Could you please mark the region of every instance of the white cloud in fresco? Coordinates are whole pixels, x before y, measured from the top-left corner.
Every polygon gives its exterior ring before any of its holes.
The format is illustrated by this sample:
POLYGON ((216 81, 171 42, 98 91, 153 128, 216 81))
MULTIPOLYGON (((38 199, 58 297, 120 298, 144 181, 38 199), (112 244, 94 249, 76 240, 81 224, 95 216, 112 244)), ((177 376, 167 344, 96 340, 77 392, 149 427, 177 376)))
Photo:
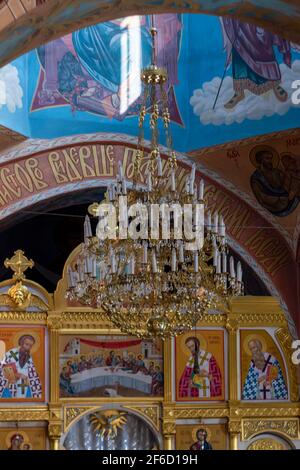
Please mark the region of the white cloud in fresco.
POLYGON ((240 123, 246 119, 253 120, 258 120, 275 114, 284 116, 291 107, 295 107, 290 98, 293 91, 291 85, 293 81, 300 79, 300 59, 293 62, 291 69, 284 64, 280 64, 280 68, 282 76, 281 86, 287 91, 289 97, 287 101, 283 103, 278 100, 272 90, 262 95, 258 96, 246 91, 246 98, 242 101, 232 110, 226 110, 223 105, 230 100, 234 94, 232 77, 228 76, 224 79, 215 110, 212 109, 216 98, 221 81, 220 77, 213 78, 212 81, 204 83, 202 88, 193 91, 193 96, 189 99, 195 115, 199 117, 200 121, 203 125, 211 124, 216 125, 240 123))
POLYGON ((22 108, 22 103, 23 91, 20 85, 18 70, 14 65, 8 64, 0 69, 0 109, 4 106, 8 107, 9 112, 14 113, 16 110, 16 108, 22 108))

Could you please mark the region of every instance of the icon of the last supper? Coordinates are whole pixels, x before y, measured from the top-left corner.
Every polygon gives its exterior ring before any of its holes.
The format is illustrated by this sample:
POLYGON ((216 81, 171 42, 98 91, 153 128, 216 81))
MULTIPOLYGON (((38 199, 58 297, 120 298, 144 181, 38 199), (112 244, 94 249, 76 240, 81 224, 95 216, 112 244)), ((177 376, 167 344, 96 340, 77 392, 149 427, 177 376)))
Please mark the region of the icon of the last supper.
POLYGON ((153 396, 158 397, 163 396, 163 387, 164 379, 162 349, 162 343, 158 341, 154 342, 126 336, 90 335, 80 336, 60 335, 60 367, 59 380, 61 397, 142 397, 153 396))

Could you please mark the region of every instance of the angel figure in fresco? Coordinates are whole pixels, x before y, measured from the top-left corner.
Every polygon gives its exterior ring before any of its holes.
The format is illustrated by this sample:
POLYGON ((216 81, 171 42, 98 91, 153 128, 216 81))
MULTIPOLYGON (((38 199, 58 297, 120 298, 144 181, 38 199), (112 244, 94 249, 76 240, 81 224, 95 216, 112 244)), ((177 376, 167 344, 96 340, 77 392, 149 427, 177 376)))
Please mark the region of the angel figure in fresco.
POLYGON ((285 381, 279 362, 274 356, 267 352, 263 352, 261 340, 255 339, 249 340, 248 347, 252 355, 252 356, 247 375, 243 388, 242 395, 242 400, 286 400, 288 397, 287 387, 285 381))
POLYGON ((224 105, 227 110, 235 108, 238 103, 245 99, 245 91, 247 90, 256 95, 261 95, 272 90, 276 98, 281 102, 285 102, 288 98, 288 94, 281 84, 281 73, 274 47, 277 47, 280 54, 282 55, 284 64, 291 68, 292 59, 291 52, 291 43, 271 33, 260 27, 250 24, 243 23, 236 19, 230 17, 226 17, 221 19, 224 41, 224 46, 227 53, 227 58, 226 69, 232 63, 232 69, 234 96, 224 105))
POLYGON ((35 339, 32 335, 24 334, 18 339, 18 347, 7 351, 3 359, 0 364, 0 398, 26 399, 30 398, 34 398, 38 399, 42 397, 42 385, 31 355, 32 348, 35 343, 35 339))
POLYGON ((179 383, 179 398, 190 397, 206 398, 213 397, 219 397, 222 393, 222 379, 221 372, 216 360, 212 354, 204 350, 200 349, 200 340, 196 337, 188 337, 185 342, 185 345, 191 353, 179 383))

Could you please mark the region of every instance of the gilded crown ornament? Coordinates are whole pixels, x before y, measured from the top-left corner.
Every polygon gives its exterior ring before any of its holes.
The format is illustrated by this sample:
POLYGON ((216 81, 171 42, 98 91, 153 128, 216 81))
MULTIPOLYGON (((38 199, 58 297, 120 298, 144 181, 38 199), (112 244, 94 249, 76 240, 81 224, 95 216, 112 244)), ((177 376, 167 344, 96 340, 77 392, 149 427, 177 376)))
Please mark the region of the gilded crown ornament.
POLYGON ((102 308, 111 322, 124 333, 147 338, 165 338, 177 335, 192 329, 209 309, 215 309, 232 297, 243 294, 242 270, 240 261, 236 266, 232 257, 228 258, 225 222, 219 213, 211 214, 206 207, 204 196, 204 181, 196 182, 196 167, 194 163, 182 189, 177 180, 177 161, 172 139, 166 86, 168 81, 167 71, 156 64, 155 45, 156 30, 152 21, 152 64, 141 72, 141 78, 144 88, 143 99, 138 120, 139 132, 136 156, 133 163, 134 170, 132 185, 127 185, 122 164, 118 162, 117 180, 108 187, 104 201, 98 205, 92 204, 89 208, 89 213, 100 217, 95 237, 92 232, 90 217, 86 216, 84 224, 84 241, 75 269, 69 268, 68 275, 69 281, 68 298, 92 306, 102 308), (162 156, 158 137, 162 126, 164 130, 167 149, 166 158, 162 156), (151 137, 151 148, 146 150, 144 136, 148 113, 151 137), (146 175, 142 174, 141 168, 146 166, 146 175))

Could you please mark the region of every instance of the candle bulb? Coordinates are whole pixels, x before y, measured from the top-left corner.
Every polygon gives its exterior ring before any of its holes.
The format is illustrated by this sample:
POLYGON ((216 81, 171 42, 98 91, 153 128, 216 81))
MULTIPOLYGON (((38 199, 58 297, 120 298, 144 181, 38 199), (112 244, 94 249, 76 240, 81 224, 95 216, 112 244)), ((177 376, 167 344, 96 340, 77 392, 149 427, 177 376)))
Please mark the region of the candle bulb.
POLYGON ((204 183, 203 179, 201 179, 199 187, 199 199, 201 202, 204 198, 204 183))
POLYGON ((79 281, 82 282, 84 281, 84 270, 82 264, 80 264, 78 268, 79 274, 79 281))
POLYGON ((220 220, 220 232, 219 232, 222 237, 226 237, 225 236, 226 229, 223 217, 221 215, 220 220))
POLYGON ((118 164, 119 176, 119 180, 122 181, 124 175, 123 174, 123 169, 121 161, 119 161, 118 164))
POLYGON ((111 260, 111 273, 114 274, 116 273, 116 260, 115 255, 116 254, 112 253, 111 260))
POLYGON ((88 238, 87 231, 87 225, 85 220, 84 225, 84 241, 86 242, 88 238))
POLYGON ((171 190, 174 191, 176 190, 175 172, 175 171, 172 167, 171 174, 171 190))
POLYGON ((153 273, 157 273, 157 264, 155 251, 153 249, 152 254, 152 269, 153 273))
POLYGON ((218 252, 217 264, 216 273, 219 274, 221 273, 221 256, 218 252))
POLYGON ((112 201, 114 201, 116 197, 116 189, 114 184, 113 183, 111 187, 112 201))
POLYGON ((147 184, 148 192, 151 192, 152 190, 152 180, 151 173, 148 173, 147 178, 147 184))
POLYGON ((172 249, 172 253, 171 266, 172 272, 175 272, 176 270, 176 252, 175 248, 172 249))
POLYGON ((195 171, 196 167, 195 163, 193 163, 191 171, 190 180, 190 184, 189 186, 191 196, 193 193, 194 195, 194 189, 195 175, 195 171))
POLYGON ((143 244, 143 263, 146 264, 147 264, 148 258, 148 246, 146 240, 143 244))
POLYGON ((108 188, 108 195, 109 201, 112 201, 113 200, 112 189, 112 184, 110 184, 108 188))
POLYGON ((179 246, 179 261, 180 263, 184 263, 184 245, 182 241, 181 242, 179 246))
POLYGON ((222 272, 225 273, 227 272, 227 257, 226 253, 223 253, 222 256, 222 272))
POLYGON ((211 213, 212 212, 208 211, 207 216, 207 230, 210 231, 212 227, 211 228, 212 222, 211 217, 211 213))
POLYGON ((198 273, 199 269, 199 259, 197 250, 194 254, 194 269, 195 273, 198 273))
POLYGON ((68 284, 69 288, 71 288, 75 287, 75 285, 73 273, 70 267, 68 267, 68 284))
POLYGON ((100 280, 104 279, 102 277, 102 263, 100 263, 98 273, 98 280, 102 281, 100 280))
POLYGON ((92 257, 90 256, 88 256, 88 273, 91 274, 92 274, 92 257))
POLYGON ((88 273, 88 259, 86 256, 84 259, 84 265, 83 267, 85 268, 83 270, 85 275, 86 274, 88 273))
POLYGON ((162 162, 160 154, 158 154, 157 161, 157 166, 158 176, 161 177, 162 175, 162 162))
POLYGON ((127 193, 127 188, 126 181, 123 177, 122 182, 122 191, 123 195, 126 195, 127 193))
POLYGON ((214 216, 214 222, 213 229, 214 233, 218 233, 218 220, 219 218, 218 213, 215 213, 214 216))
POLYGON ((189 189, 190 183, 189 178, 187 175, 185 186, 185 190, 187 194, 189 193, 189 189))
POLYGON ((217 267, 219 253, 218 250, 216 246, 214 246, 213 257, 213 266, 216 267, 217 267))
POLYGON ((96 258, 93 258, 92 263, 92 277, 95 278, 97 277, 97 265, 96 258))
POLYGON ((131 260, 131 274, 133 275, 135 272, 135 259, 134 255, 132 255, 131 260))
POLYGON ((86 229, 86 233, 87 237, 92 237, 92 232, 90 219, 88 215, 86 215, 85 220, 86 229))
POLYGON ((240 260, 237 264, 237 280, 238 282, 242 282, 242 268, 240 260))
POLYGON ((231 278, 235 278, 235 273, 234 260, 232 256, 230 258, 230 274, 231 278))

